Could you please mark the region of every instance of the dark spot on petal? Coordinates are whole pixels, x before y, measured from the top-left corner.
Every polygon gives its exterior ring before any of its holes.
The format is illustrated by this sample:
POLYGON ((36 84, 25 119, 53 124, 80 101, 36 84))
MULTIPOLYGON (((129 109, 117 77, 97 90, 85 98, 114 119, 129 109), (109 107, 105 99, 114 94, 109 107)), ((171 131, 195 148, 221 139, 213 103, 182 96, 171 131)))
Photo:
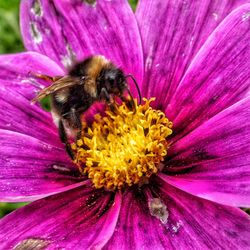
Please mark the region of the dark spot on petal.
POLYGON ((27 239, 23 240, 16 245, 13 249, 16 250, 35 250, 33 249, 40 250, 44 249, 49 245, 49 241, 47 240, 45 240, 32 238, 31 239, 27 239))
POLYGON ((209 105, 216 103, 219 97, 219 95, 215 95, 211 98, 210 99, 208 102, 208 106, 209 105))
POLYGON ((125 233, 127 230, 127 226, 125 225, 123 225, 122 228, 125 233))
POLYGON ((204 148, 198 148, 194 150, 193 151, 193 156, 195 159, 202 160, 214 159, 215 157, 208 154, 204 148))
POLYGON ((228 230, 225 230, 225 233, 231 238, 237 238, 238 236, 238 234, 236 232, 228 230))
POLYGON ((138 222, 138 226, 139 228, 143 228, 143 224, 140 222, 138 222))
POLYGON ((86 201, 86 205, 89 207, 91 207, 95 205, 97 201, 100 196, 101 195, 94 194, 90 196, 89 196, 86 201))
POLYGON ((141 210, 145 212, 146 213, 148 212, 148 208, 147 201, 146 197, 142 190, 139 188, 140 189, 135 188, 133 191, 134 199, 139 203, 141 210))
POLYGON ((168 175, 185 174, 191 173, 195 168, 199 167, 199 165, 194 165, 196 164, 189 165, 189 163, 187 162, 181 162, 175 161, 177 162, 172 161, 174 162, 171 162, 171 166, 169 168, 166 164, 164 167, 162 171, 163 172, 168 175))
POLYGON ((111 193, 111 195, 110 199, 108 203, 104 208, 105 209, 103 209, 98 213, 98 217, 101 217, 103 215, 113 206, 115 197, 115 193, 111 193))
POLYGON ((145 234, 149 233, 148 232, 148 231, 145 226, 145 224, 144 226, 142 222, 138 222, 138 229, 139 227, 141 231, 145 234))

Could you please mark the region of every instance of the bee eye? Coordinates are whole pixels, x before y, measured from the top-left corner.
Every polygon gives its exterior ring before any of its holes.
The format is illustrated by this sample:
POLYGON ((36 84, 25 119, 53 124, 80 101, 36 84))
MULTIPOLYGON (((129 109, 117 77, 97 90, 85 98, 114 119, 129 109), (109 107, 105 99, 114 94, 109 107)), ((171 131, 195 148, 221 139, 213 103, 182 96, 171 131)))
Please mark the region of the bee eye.
POLYGON ((113 85, 115 81, 116 76, 115 72, 111 72, 113 71, 109 72, 108 72, 105 77, 105 80, 111 84, 109 85, 113 85))
POLYGON ((115 79, 113 78, 109 78, 109 80, 108 80, 110 84, 110 85, 114 85, 115 79))

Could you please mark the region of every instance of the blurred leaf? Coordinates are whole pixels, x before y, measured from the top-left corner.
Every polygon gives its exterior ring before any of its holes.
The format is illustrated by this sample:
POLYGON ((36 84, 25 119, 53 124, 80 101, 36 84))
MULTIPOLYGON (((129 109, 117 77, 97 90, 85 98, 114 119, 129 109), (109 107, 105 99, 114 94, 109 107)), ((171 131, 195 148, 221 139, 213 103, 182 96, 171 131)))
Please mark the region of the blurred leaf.
POLYGON ((13 211, 14 210, 27 204, 28 203, 0 203, 0 218, 13 211))
POLYGON ((50 97, 48 96, 44 98, 40 101, 40 103, 42 108, 46 111, 51 111, 50 102, 50 97))
POLYGON ((20 0, 1 0, 0 3, 0 7, 1 9, 10 10, 14 10, 12 9, 16 10, 20 8, 19 7, 20 0))
POLYGON ((139 0, 129 0, 129 2, 133 10, 135 11, 138 1, 139 0))
POLYGON ((0 52, 1 54, 6 53, 12 53, 24 50, 22 43, 22 42, 19 29, 19 20, 18 16, 19 10, 19 1, 17 0, 1 0, 0 3, 0 52))
POLYGON ((241 209, 250 215, 250 208, 243 208, 241 209))

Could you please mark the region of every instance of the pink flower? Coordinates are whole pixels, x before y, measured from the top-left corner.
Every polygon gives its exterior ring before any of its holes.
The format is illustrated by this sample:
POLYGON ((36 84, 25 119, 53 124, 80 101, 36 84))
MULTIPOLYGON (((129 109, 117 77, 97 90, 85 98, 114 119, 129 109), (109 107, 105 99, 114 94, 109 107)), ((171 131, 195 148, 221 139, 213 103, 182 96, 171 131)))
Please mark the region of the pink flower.
POLYGON ((21 31, 28 52, 0 57, 0 118, 1 147, 0 195, 1 201, 35 201, 3 218, 0 223, 0 249, 7 249, 171 249, 246 249, 250 247, 250 221, 248 216, 238 208, 250 206, 250 149, 249 145, 250 111, 249 93, 250 79, 250 5, 243 0, 198 1, 190 0, 141 0, 134 15, 126 0, 101 0, 97 1, 67 0, 23 0, 21 4, 21 31), (37 105, 29 105, 38 88, 31 84, 34 80, 28 73, 32 71, 54 76, 65 74, 73 60, 80 60, 94 54, 102 54, 138 80, 143 97, 156 97, 155 108, 163 110, 174 125, 170 148, 161 173, 150 179, 150 183, 139 188, 135 185, 123 192, 111 192, 93 188, 91 182, 80 174, 65 152, 49 113, 44 111, 37 105))

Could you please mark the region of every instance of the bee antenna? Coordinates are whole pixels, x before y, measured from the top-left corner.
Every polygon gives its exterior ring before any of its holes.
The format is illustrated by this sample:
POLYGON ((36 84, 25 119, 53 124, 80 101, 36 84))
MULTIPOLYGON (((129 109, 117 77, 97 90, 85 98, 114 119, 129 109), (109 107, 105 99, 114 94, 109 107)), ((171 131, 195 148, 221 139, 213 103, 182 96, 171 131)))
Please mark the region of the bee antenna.
POLYGON ((136 87, 139 97, 139 104, 141 104, 141 100, 142 100, 141 94, 138 84, 133 75, 129 74, 124 77, 126 78, 130 77, 133 81, 136 87))
POLYGON ((132 104, 132 108, 134 109, 134 113, 136 113, 136 109, 135 102, 131 93, 129 89, 127 90, 129 95, 131 99, 130 100, 130 104, 132 104))

